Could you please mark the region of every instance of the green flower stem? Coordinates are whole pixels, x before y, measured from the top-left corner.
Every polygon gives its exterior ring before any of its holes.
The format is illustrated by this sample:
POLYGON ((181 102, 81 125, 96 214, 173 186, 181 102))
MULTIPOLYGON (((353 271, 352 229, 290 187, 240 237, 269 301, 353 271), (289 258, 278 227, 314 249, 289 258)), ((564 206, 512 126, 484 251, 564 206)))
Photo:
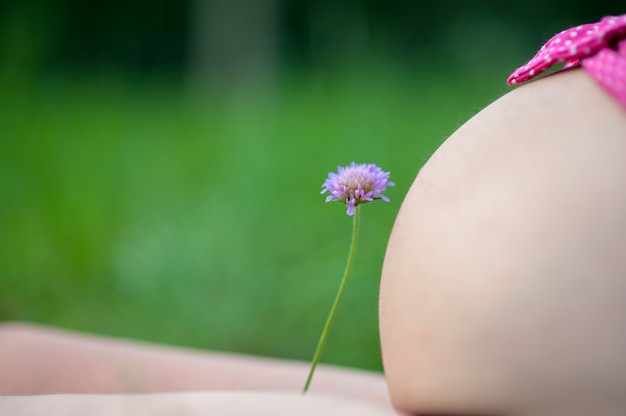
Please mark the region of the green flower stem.
POLYGON ((303 394, 307 392, 315 370, 320 358, 330 329, 334 321, 337 310, 343 296, 352 267, 356 249, 359 224, 359 207, 357 204, 353 216, 353 233, 346 268, 337 294, 323 330, 314 355, 309 373, 303 390, 303 394))

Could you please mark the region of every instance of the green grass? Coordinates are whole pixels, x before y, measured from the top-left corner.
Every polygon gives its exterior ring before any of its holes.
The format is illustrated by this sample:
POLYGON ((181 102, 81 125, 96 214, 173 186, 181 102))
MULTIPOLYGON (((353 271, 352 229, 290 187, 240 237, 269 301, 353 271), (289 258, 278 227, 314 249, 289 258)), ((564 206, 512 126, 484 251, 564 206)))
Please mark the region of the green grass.
POLYGON ((462 76, 453 72, 380 70, 368 73, 322 74, 294 77, 281 83, 272 94, 214 95, 205 100, 188 100, 170 83, 155 81, 134 82, 105 76, 44 83, 9 85, 0 102, 0 320, 25 320, 92 332, 195 347, 309 360, 335 294, 347 254, 352 222, 341 205, 325 204, 319 193, 327 172, 350 162, 373 162, 388 170, 397 186, 386 192, 393 202, 363 206, 360 238, 353 273, 321 361, 381 370, 377 325, 378 284, 387 238, 403 198, 420 166, 446 137, 475 112, 504 91, 505 70, 492 76, 462 76))

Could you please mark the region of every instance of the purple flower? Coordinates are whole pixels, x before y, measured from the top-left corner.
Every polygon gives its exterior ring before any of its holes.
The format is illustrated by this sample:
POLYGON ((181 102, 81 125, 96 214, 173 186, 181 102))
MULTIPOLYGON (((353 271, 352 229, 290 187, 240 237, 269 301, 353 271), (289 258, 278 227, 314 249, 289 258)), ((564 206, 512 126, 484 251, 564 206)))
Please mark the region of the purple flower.
POLYGON ((326 202, 335 201, 345 202, 348 206, 347 211, 347 215, 353 215, 356 206, 364 203, 379 199, 389 202, 388 198, 381 193, 389 186, 396 185, 388 180, 390 173, 382 171, 379 167, 374 164, 357 164, 352 162, 350 166, 342 167, 338 167, 338 173, 330 172, 328 179, 324 182, 321 194, 328 192, 331 194, 326 197, 326 202))

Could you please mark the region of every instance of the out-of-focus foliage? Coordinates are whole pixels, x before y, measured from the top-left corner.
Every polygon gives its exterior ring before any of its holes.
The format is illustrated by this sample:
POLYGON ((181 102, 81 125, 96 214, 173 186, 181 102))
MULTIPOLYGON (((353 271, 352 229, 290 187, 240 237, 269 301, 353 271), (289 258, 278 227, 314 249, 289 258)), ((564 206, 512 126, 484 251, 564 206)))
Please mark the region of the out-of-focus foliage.
POLYGON ((446 0, 431 2, 402 0, 386 1, 347 0, 339 2, 331 0, 203 0, 174 1, 116 0, 100 3, 71 0, 4 0, 0 5, 0 57, 4 58, 3 67, 9 64, 34 69, 72 73, 76 71, 114 68, 137 71, 187 71, 189 64, 203 64, 202 59, 210 60, 205 67, 216 72, 233 69, 232 64, 248 64, 272 59, 280 72, 286 67, 314 65, 319 67, 349 63, 356 58, 384 53, 392 58, 417 65, 435 65, 443 58, 486 59, 499 60, 516 56, 521 52, 528 54, 551 35, 565 27, 599 19, 602 15, 624 13, 623 3, 615 0, 561 3, 530 0, 518 4, 496 0, 473 2, 446 0))

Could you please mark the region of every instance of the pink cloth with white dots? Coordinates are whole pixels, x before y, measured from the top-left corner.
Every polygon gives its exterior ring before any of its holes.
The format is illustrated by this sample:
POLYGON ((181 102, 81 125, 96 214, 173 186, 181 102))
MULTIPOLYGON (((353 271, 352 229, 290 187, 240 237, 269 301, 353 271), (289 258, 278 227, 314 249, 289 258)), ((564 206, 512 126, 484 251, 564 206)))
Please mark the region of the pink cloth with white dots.
POLYGON ((533 58, 530 62, 516 70, 508 79, 508 85, 514 85, 529 80, 559 62, 565 62, 563 69, 581 66, 601 85, 626 109, 626 15, 605 17, 598 23, 582 25, 560 32, 547 42, 533 58))

